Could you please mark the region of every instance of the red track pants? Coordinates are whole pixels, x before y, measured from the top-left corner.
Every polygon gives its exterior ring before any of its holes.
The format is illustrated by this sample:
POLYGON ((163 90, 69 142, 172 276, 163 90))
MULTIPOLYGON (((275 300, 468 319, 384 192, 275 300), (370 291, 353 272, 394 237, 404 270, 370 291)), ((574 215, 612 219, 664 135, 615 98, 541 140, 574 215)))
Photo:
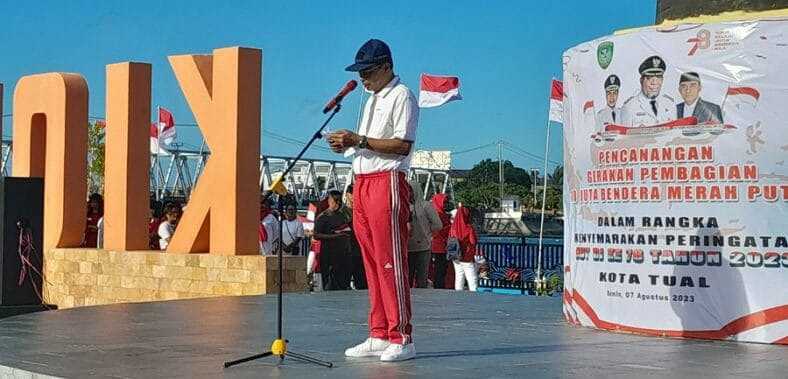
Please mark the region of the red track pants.
POLYGON ((368 323, 371 337, 384 339, 397 344, 406 344, 412 342, 411 309, 410 292, 408 274, 408 261, 407 244, 408 240, 409 198, 410 190, 404 173, 397 171, 388 171, 377 173, 356 175, 353 193, 353 225, 355 234, 361 248, 369 292, 370 310, 368 323))

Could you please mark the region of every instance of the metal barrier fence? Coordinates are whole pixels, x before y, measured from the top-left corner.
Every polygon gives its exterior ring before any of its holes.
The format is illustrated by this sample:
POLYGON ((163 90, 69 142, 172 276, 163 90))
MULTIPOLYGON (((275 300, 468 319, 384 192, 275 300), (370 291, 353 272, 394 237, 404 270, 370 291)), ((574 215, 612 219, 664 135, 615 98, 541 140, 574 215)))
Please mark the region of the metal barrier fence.
MULTIPOLYGON (((477 248, 482 251, 487 261, 487 271, 480 274, 479 286, 489 288, 503 288, 519 290, 523 292, 533 292, 535 273, 537 269, 539 248, 538 243, 529 239, 518 243, 484 242, 478 244, 477 248)), ((561 275, 563 271, 563 244, 561 240, 550 239, 544 241, 542 252, 542 269, 546 276, 561 275)))
MULTIPOLYGON (((538 241, 534 239, 515 238, 508 242, 481 242, 477 244, 477 249, 482 252, 487 261, 487 271, 480 276, 479 286, 489 288, 505 288, 519 290, 523 292, 532 292, 534 288, 534 280, 538 262, 538 241)), ((543 271, 546 277, 563 274, 563 241, 559 239, 545 239, 542 251, 542 259, 543 271)), ((306 255, 310 247, 310 238, 301 241, 301 254, 306 255)))

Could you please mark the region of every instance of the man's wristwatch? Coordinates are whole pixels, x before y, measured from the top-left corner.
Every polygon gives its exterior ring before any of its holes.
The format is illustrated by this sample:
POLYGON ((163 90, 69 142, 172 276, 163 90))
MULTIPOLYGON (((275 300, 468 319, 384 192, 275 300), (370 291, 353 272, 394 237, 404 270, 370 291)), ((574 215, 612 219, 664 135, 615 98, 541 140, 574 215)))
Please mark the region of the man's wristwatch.
POLYGON ((367 149, 368 147, 368 141, 367 137, 362 135, 360 140, 357 146, 361 149, 367 149))

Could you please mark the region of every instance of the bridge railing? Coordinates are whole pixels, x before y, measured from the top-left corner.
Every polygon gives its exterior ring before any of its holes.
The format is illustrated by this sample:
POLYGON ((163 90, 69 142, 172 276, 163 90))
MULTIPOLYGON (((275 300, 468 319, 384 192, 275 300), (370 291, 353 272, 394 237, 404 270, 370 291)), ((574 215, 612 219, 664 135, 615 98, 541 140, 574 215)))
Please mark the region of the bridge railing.
MULTIPOLYGON (((189 198, 210 157, 210 152, 203 150, 172 149, 158 154, 150 154, 150 192, 158 200, 168 197, 189 198)), ((293 194, 300 203, 324 197, 327 191, 333 189, 344 191, 351 178, 351 162, 322 159, 303 158, 297 161, 294 168, 286 179, 285 184, 289 192, 293 194)), ((423 168, 411 168, 409 178, 416 178, 423 187, 424 197, 428 198, 436 193, 453 194, 449 171, 423 168)), ((269 188, 271 183, 277 178, 294 159, 293 157, 260 155, 260 175, 259 182, 262 188, 269 188)), ((10 140, 3 140, 0 167, 3 175, 8 176, 11 170, 12 144, 10 140)))

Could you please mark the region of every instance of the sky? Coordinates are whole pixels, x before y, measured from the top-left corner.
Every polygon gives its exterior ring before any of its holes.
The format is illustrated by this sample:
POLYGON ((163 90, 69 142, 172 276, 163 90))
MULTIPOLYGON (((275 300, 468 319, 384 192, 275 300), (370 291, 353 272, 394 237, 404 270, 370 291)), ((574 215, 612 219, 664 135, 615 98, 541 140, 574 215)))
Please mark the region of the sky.
MULTIPOLYGON (((166 57, 172 54, 209 54, 215 48, 234 46, 256 47, 263 50, 262 154, 294 156, 325 119, 320 110, 345 82, 358 76, 344 71, 361 45, 370 38, 380 38, 390 44, 398 76, 417 96, 420 73, 460 76, 462 100, 421 111, 416 147, 427 150, 453 150, 453 168, 470 168, 481 159, 497 159, 496 140, 506 141, 502 157, 523 168, 542 167, 545 148, 550 79, 562 77, 561 58, 563 51, 582 42, 611 34, 616 30, 654 24, 656 0, 564 1, 389 1, 385 2, 357 1, 324 2, 290 1, 134 1, 70 1, 0 2, 0 82, 5 83, 4 116, 12 113, 13 86, 22 76, 46 72, 74 72, 84 76, 90 88, 89 116, 104 118, 106 64, 133 61, 153 64, 152 109, 159 105, 173 111, 179 142, 186 148, 199 149, 202 138, 166 57)), ((343 110, 330 125, 331 130, 355 129, 364 91, 357 90, 345 99, 343 110)), ((555 162, 562 162, 562 136, 559 124, 552 125, 548 158, 555 162)), ((343 160, 342 156, 331 153, 321 140, 304 156, 343 160)), ((10 138, 11 118, 5 116, 3 136, 10 138)))

